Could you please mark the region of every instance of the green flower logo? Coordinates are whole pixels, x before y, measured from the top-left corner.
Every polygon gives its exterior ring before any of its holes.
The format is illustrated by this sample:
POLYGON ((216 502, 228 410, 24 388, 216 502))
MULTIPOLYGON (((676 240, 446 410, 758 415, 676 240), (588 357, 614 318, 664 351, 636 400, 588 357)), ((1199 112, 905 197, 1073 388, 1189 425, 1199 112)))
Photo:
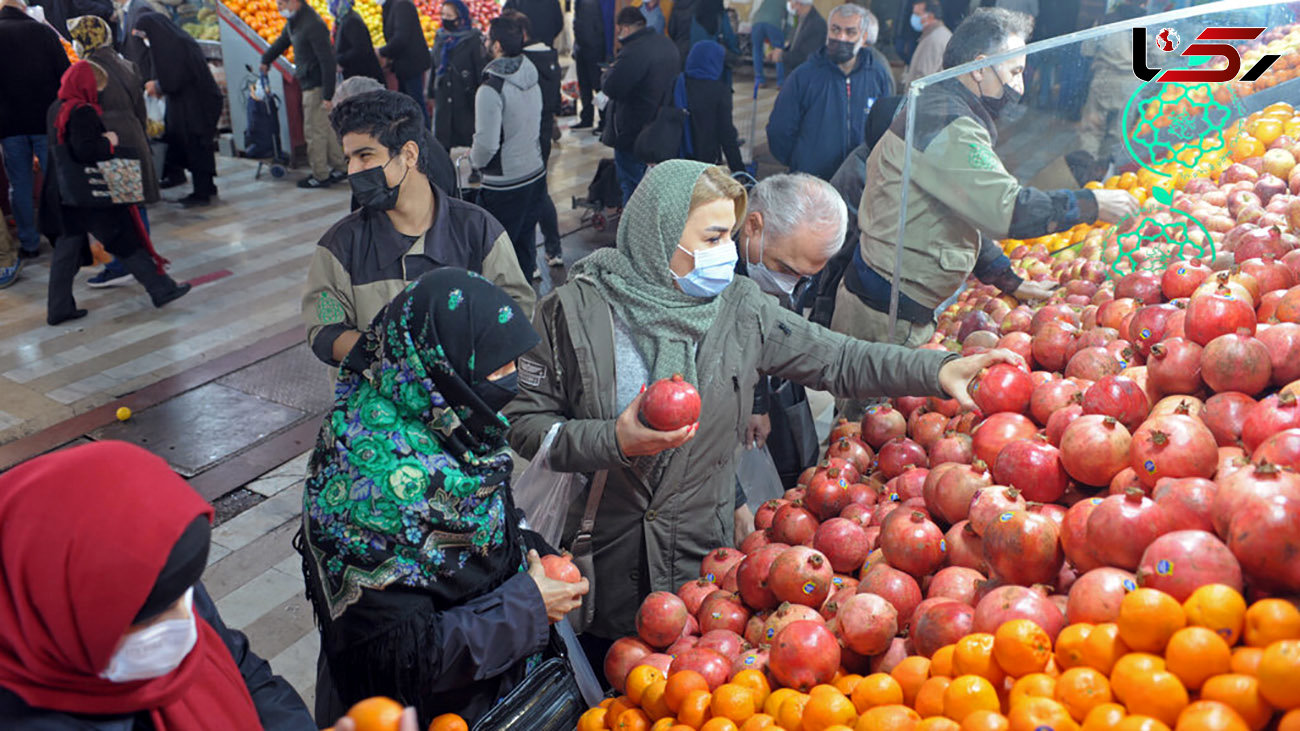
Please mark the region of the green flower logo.
POLYGON ((448 299, 448 308, 454 311, 464 300, 463 292, 459 289, 454 289, 449 292, 448 299))
POLYGON ((327 325, 340 323, 345 321, 346 317, 346 313, 341 303, 327 291, 322 291, 319 296, 317 306, 317 314, 321 322, 327 325))
POLYGON ((503 305, 498 312, 498 320, 499 324, 505 324, 511 320, 514 314, 513 308, 503 305))

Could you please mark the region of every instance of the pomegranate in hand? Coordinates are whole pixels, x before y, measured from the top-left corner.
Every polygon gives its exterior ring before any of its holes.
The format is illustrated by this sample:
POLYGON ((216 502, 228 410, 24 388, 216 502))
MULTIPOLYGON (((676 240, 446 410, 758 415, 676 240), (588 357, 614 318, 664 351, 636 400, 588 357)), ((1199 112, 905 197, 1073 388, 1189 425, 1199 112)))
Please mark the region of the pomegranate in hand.
POLYGON ((698 422, 701 410, 701 400, 699 392, 679 374, 675 374, 670 378, 656 381, 644 392, 639 411, 640 420, 646 425, 658 431, 674 431, 698 422))

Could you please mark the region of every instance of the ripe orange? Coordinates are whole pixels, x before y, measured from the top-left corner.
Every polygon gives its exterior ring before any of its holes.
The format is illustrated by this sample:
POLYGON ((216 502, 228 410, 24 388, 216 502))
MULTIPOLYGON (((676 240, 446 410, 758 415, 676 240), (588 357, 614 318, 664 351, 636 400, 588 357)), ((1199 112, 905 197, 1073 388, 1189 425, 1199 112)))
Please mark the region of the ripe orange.
POLYGON ((937 649, 930 659, 930 677, 938 676, 953 677, 954 673, 954 663, 955 645, 947 645, 937 649))
POLYGON ((1300 731, 1300 709, 1294 709, 1284 714, 1280 720, 1277 731, 1300 731))
POLYGON ((955 645, 953 656, 953 675, 975 674, 986 678, 996 685, 1000 685, 1006 676, 1006 672, 993 657, 994 635, 986 633, 973 633, 962 637, 955 645))
POLYGON ((802 723, 804 710, 811 697, 802 693, 788 698, 782 704, 776 717, 779 725, 787 729, 802 728, 802 723))
POLYGON ((1009 694, 1009 703, 1012 707, 1025 697, 1035 697, 1054 698, 1057 679, 1044 673, 1033 673, 1019 678, 1012 687, 1009 694))
POLYGON ((612 728, 612 731, 648 731, 650 724, 650 719, 644 710, 637 708, 631 708, 624 711, 617 716, 615 723, 612 728))
POLYGON ((1164 671, 1166 668, 1165 661, 1159 656, 1146 653, 1130 653, 1125 655, 1117 661, 1109 676, 1113 693, 1120 702, 1125 702, 1129 694, 1134 691, 1138 684, 1154 672, 1164 671))
POLYGON ((724 718, 716 717, 709 720, 699 727, 699 731, 740 731, 734 721, 724 718))
POLYGON ((997 664, 1008 674, 1015 677, 1042 671, 1046 666, 1053 653, 1051 640, 1047 633, 1036 623, 1027 619, 1013 619, 1000 625, 994 634, 993 657, 997 664))
POLYGON ((399 726, 404 709, 401 704, 389 698, 378 696, 365 699, 352 706, 346 714, 355 724, 357 731, 398 731, 399 726))
POLYGON ((1074 720, 1083 722, 1091 710, 1100 705, 1108 703, 1113 699, 1109 682, 1105 676, 1093 668, 1080 667, 1067 670, 1056 680, 1054 698, 1065 706, 1074 720))
POLYGON ((1145 715, 1136 714, 1125 717, 1115 727, 1116 731, 1170 731, 1170 727, 1159 720, 1145 715))
POLYGON ((1255 676, 1257 675, 1258 667, 1263 654, 1263 648, 1245 646, 1233 648, 1230 664, 1231 672, 1255 676))
POLYGON ((688 692, 692 690, 699 690, 708 691, 708 684, 705 678, 698 672, 691 670, 683 670, 671 674, 667 679, 664 700, 671 711, 677 712, 681 702, 688 692))
POLYGON ((434 718, 429 726, 428 731, 468 731, 468 724, 463 718, 456 714, 443 714, 434 718))
POLYGON ((1126 709, 1121 704, 1111 702, 1099 705, 1093 708, 1086 717, 1080 731, 1113 731, 1127 714, 1126 709))
POLYGON ((1009 731, 1039 731, 1046 729, 1053 731, 1077 731, 1078 725, 1071 717, 1067 709, 1057 701, 1050 699, 1033 697, 1026 700, 1010 710, 1008 715, 1009 731))
POLYGON ((654 721, 649 730, 650 731, 673 731, 673 727, 677 726, 680 728, 689 728, 676 723, 675 717, 668 716, 655 721, 654 721))
POLYGON ((903 692, 905 704, 911 705, 915 701, 916 695, 921 686, 930 675, 931 663, 929 659, 919 656, 909 656, 901 661, 890 673, 891 677, 897 681, 903 692))
POLYGON ((932 677, 925 682, 918 693, 914 706, 922 718, 943 714, 943 699, 948 686, 952 681, 947 676, 932 677))
POLYGON ((803 711, 803 731, 824 731, 833 725, 845 725, 854 722, 858 714, 852 702, 842 694, 837 692, 816 694, 811 696, 803 711))
POLYGON ((671 717, 673 712, 668 708, 664 698, 666 690, 666 680, 657 680, 645 689, 642 695, 641 707, 647 714, 652 721, 671 717))
POLYGON ((625 682, 626 694, 633 705, 640 705, 642 694, 647 687, 657 681, 664 680, 664 673, 654 666, 646 665, 638 665, 628 672, 625 682))
POLYGON ((612 729, 613 725, 624 711, 636 706, 625 696, 618 696, 608 707, 607 724, 612 729))
POLYGON ((1197 690, 1209 677, 1230 672, 1232 651, 1228 644, 1217 634, 1208 628, 1193 626, 1178 630, 1170 639, 1165 651, 1167 669, 1174 674, 1191 690, 1197 690))
POLYGON ((789 688, 778 688, 771 693, 765 701, 763 707, 763 712, 774 717, 778 714, 781 705, 788 698, 800 695, 799 691, 789 688))
POLYGON ((1188 705, 1179 716, 1174 731, 1249 731, 1247 724, 1232 708, 1216 701, 1197 701, 1188 705))
POLYGON ((1119 636, 1118 625, 1111 623, 1103 623, 1095 626, 1084 641, 1082 647, 1082 656, 1085 664, 1105 674, 1110 674, 1117 660, 1129 652, 1129 648, 1119 636))
POLYGON ((1229 646, 1235 645, 1241 635, 1245 620, 1247 606, 1241 594, 1231 587, 1221 584, 1208 584, 1200 587, 1193 592, 1183 604, 1189 625, 1205 627, 1219 634, 1229 646))
POLYGON ((850 673, 836 678, 832 684, 842 693, 846 696, 850 696, 857 685, 862 679, 861 675, 850 673))
POLYGON ((764 713, 757 713, 740 726, 740 731, 763 731, 777 728, 776 719, 771 715, 764 713))
POLYGON ((902 704, 905 699, 904 689, 896 679, 890 675, 883 673, 875 673, 862 679, 858 682, 851 695, 852 702, 859 713, 863 712, 876 706, 902 704))
POLYGON ((1172 727, 1176 722, 1179 714, 1189 703, 1189 694, 1178 677, 1167 671, 1157 671, 1148 674, 1137 681, 1123 701, 1131 713, 1146 715, 1156 718, 1172 727))
POLYGON ((1066 627, 1058 634, 1055 644, 1054 658, 1058 666, 1063 670, 1084 665, 1083 647, 1084 643, 1093 629, 1093 625, 1088 623, 1075 623, 1066 627))
POLYGON ((605 731, 606 727, 605 720, 607 709, 596 707, 588 710, 581 715, 575 731, 605 731))
POLYGON ((1120 637, 1128 647, 1136 651, 1158 653, 1162 652, 1171 636, 1186 625, 1186 617, 1181 605, 1169 595, 1155 589, 1140 588, 1126 594, 1121 602, 1117 623, 1120 637))
POLYGON ((747 688, 754 694, 756 711, 761 710, 771 691, 766 677, 760 670, 748 669, 739 672, 731 678, 730 683, 747 688))
POLYGON ((968 674, 959 676, 952 681, 945 690, 943 696, 943 715, 959 723, 971 713, 978 710, 1000 711, 1000 703, 996 690, 989 680, 980 675, 968 674))
POLYGON ((1282 711, 1300 708, 1300 640, 1280 640, 1271 644, 1264 650, 1258 670, 1259 690, 1264 699, 1282 711))
POLYGON ((1273 713, 1273 707, 1259 694, 1259 682, 1255 677, 1235 673, 1216 676, 1207 680, 1201 688, 1200 699, 1219 701, 1232 708, 1244 719, 1248 726, 1257 731, 1267 725, 1273 713))
POLYGON ((996 711, 980 709, 968 714, 961 723, 961 731, 1009 731, 1009 721, 1005 716, 996 711))
POLYGON ((946 717, 938 716, 925 719, 917 726, 917 731, 961 731, 960 724, 946 717))
POLYGON ((921 716, 914 710, 902 705, 887 705, 873 708, 862 714, 855 726, 855 731, 910 731, 918 726, 922 720, 921 716))
POLYGON ((1270 598, 1258 601, 1251 605, 1246 612, 1245 641, 1250 646, 1263 648, 1278 640, 1287 639, 1300 639, 1300 611, 1291 603, 1281 599, 1270 598))
POLYGON ((676 717, 680 723, 697 729, 705 723, 710 717, 711 694, 706 690, 689 690, 680 702, 676 717))

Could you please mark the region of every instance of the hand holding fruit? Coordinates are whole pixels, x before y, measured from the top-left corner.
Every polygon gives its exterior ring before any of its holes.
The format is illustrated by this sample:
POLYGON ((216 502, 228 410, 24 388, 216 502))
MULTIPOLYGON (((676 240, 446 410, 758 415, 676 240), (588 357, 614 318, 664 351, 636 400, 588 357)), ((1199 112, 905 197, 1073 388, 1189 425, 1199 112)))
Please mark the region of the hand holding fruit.
POLYGON ((682 445, 693 437, 698 427, 698 422, 669 431, 659 431, 643 424, 638 416, 647 393, 643 390, 617 418, 615 427, 617 444, 623 455, 627 457, 651 456, 682 445))
POLYGON ((393 731, 419 731, 417 712, 412 706, 403 709, 401 705, 390 699, 382 697, 375 697, 363 700, 355 705, 327 731, 366 731, 370 729, 383 728, 393 731))
POLYGON ((939 372, 939 381, 944 391, 959 402, 964 409, 975 409, 976 406, 968 391, 971 381, 984 369, 998 363, 1007 363, 1018 366, 1024 366, 1024 359, 1018 354, 1008 349, 996 349, 982 354, 954 359, 946 363, 939 372))
POLYGON ((1017 299, 1022 301, 1031 300, 1035 301, 1040 300, 1044 300, 1050 297, 1056 288, 1047 283, 1035 281, 1025 280, 1017 289, 1013 294, 1017 299))
POLYGON ((536 583, 546 608, 549 621, 553 623, 560 621, 571 611, 581 606, 581 597, 589 591, 589 582, 584 577, 575 583, 548 578, 546 568, 536 550, 529 550, 527 557, 529 565, 528 574, 536 583))

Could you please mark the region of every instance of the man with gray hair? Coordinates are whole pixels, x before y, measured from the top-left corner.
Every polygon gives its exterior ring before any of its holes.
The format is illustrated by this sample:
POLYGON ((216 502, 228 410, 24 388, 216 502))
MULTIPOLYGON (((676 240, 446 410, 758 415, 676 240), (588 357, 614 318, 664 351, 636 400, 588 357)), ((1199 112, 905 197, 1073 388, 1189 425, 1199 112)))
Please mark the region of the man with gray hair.
POLYGON ((828 180, 852 150, 862 142, 867 115, 877 98, 893 95, 894 83, 887 60, 869 45, 878 31, 878 22, 871 12, 856 4, 845 4, 835 8, 829 15, 826 45, 788 77, 775 102, 766 130, 771 153, 793 172, 804 172, 828 180))
MULTIPOLYGON (((748 210, 735 239, 740 255, 736 273, 750 277, 766 293, 776 297, 785 308, 797 310, 810 281, 839 249, 848 223, 846 205, 836 190, 827 182, 807 174, 781 174, 762 179, 750 193, 748 210)), ((754 408, 743 444, 748 450, 767 446, 784 488, 793 487, 802 471, 818 461, 818 442, 806 395, 801 385, 761 375, 755 390, 754 408)))

